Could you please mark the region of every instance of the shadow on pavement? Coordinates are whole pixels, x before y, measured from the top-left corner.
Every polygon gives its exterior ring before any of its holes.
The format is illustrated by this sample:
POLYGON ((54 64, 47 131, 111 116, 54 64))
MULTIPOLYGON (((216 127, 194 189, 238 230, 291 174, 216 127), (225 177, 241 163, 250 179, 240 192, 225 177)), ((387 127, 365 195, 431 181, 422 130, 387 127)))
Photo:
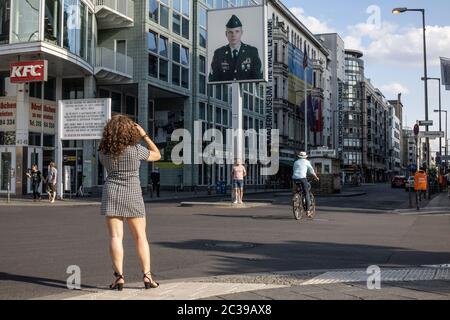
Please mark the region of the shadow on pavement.
MULTIPOLYGON (((0 272, 0 281, 11 281, 31 284, 38 285, 55 288, 62 289, 68 289, 66 281, 61 281, 61 280, 45 278, 29 276, 19 275, 4 272, 0 272)), ((82 285, 82 289, 99 289, 99 287, 92 286, 86 285, 82 285)))
POLYGON ((218 263, 214 263, 209 272, 212 275, 224 275, 263 272, 273 272, 297 270, 317 270, 351 268, 366 268, 372 265, 377 265, 381 267, 407 267, 450 263, 450 252, 428 252, 394 247, 320 242, 291 241, 280 243, 253 243, 234 241, 224 241, 209 239, 199 239, 182 242, 158 242, 157 245, 181 250, 208 251, 210 255, 219 258, 218 263))

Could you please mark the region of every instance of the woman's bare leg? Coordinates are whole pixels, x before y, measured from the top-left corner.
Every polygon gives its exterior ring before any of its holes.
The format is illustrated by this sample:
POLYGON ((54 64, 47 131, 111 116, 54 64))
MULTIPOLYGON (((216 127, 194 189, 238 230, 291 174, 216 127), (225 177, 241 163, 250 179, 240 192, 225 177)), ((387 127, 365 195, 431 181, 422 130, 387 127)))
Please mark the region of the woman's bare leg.
POLYGON ((148 241, 146 233, 146 217, 142 218, 129 218, 127 219, 129 227, 133 235, 135 241, 137 254, 140 260, 141 266, 144 273, 151 271, 150 258, 150 250, 148 241))
MULTIPOLYGON (((110 253, 113 265, 115 272, 120 273, 118 274, 123 274, 123 258, 124 254, 123 245, 123 218, 119 217, 106 217, 107 224, 110 237, 110 253)), ((120 283, 124 283, 123 278, 117 282, 120 283)))

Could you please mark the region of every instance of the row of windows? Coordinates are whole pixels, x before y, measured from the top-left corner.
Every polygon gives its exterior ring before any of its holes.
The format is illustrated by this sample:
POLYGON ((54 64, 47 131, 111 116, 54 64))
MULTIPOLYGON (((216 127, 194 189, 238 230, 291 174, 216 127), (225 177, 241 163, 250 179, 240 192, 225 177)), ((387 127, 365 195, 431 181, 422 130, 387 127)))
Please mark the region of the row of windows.
POLYGON ((190 39, 190 6, 191 0, 149 0, 149 19, 157 23, 163 27, 169 30, 169 26, 171 25, 171 31, 176 34, 180 35, 186 39, 190 39))
POLYGON ((44 0, 44 12, 41 12, 41 0, 15 0, 11 8, 11 0, 2 0, 0 3, 0 43, 18 43, 39 41, 44 40, 63 47, 72 53, 77 55, 92 64, 94 47, 95 43, 94 36, 95 21, 93 12, 80 0, 44 0), (40 33, 40 20, 43 16, 44 22, 43 36, 40 33))
MULTIPOLYGON (((232 115, 230 110, 218 107, 214 107, 213 105, 207 104, 203 102, 199 102, 199 108, 198 112, 200 121, 201 119, 211 124, 215 123, 216 125, 231 126, 232 122, 232 115)), ((256 129, 258 133, 258 130, 264 128, 263 120, 255 118, 245 115, 243 121, 243 130, 252 129, 256 129)))
MULTIPOLYGON (((306 50, 308 54, 308 57, 314 60, 318 59, 317 58, 317 51, 313 48, 307 43, 306 38, 304 41, 303 39, 300 35, 293 30, 291 30, 290 35, 290 41, 294 47, 298 48, 302 51, 306 50)), ((272 20, 275 24, 275 28, 279 26, 279 17, 274 14, 273 12, 272 16, 272 20)), ((289 26, 287 26, 287 31, 289 37, 289 26)))
POLYGON ((169 41, 167 38, 149 30, 148 35, 149 68, 148 72, 150 76, 166 82, 170 82, 175 85, 184 87, 185 88, 189 88, 189 68, 190 62, 189 49, 173 41, 169 44, 169 41), (171 76, 169 79, 169 66, 171 66, 171 76), (171 50, 169 50, 169 45, 170 45, 171 50))

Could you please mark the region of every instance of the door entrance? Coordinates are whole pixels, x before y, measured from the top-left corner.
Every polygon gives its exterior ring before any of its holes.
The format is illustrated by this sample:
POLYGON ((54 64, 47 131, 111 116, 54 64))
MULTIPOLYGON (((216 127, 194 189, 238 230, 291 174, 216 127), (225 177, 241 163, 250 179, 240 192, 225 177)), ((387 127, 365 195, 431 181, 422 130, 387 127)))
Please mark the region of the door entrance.
POLYGON ((11 194, 15 194, 15 175, 16 177, 15 170, 16 161, 15 152, 15 147, 0 147, 0 193, 7 193, 9 189, 11 194))
POLYGON ((62 170, 63 186, 64 192, 71 194, 76 194, 82 184, 83 180, 83 149, 63 149, 63 166, 62 170))

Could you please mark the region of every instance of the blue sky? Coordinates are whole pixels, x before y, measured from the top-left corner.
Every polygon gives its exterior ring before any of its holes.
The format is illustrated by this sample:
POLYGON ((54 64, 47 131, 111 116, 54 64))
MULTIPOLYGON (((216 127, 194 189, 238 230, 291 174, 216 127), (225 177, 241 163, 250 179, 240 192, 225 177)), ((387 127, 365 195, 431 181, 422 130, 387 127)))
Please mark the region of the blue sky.
MULTIPOLYGON (((424 119, 424 88, 423 83, 420 79, 423 75, 422 34, 422 21, 420 12, 407 12, 399 15, 395 15, 391 13, 393 7, 425 8, 427 23, 428 77, 440 77, 439 56, 450 57, 450 0, 411 0, 407 1, 379 0, 360 0, 356 1, 342 0, 282 0, 285 5, 292 10, 301 21, 315 33, 330 32, 338 32, 346 43, 346 48, 359 49, 364 52, 366 64, 365 75, 372 80, 375 86, 379 87, 388 99, 395 99, 397 92, 402 91, 402 99, 405 107, 403 121, 405 126, 411 126, 415 121, 424 119)), ((429 130, 438 130, 438 114, 432 112, 438 105, 438 81, 429 81, 429 118, 435 121, 435 126, 429 130)), ((442 88, 442 107, 450 111, 450 92, 442 88)), ((438 151, 437 139, 432 147, 432 151, 438 151)), ((442 122, 443 130, 445 125, 444 117, 442 122)))

